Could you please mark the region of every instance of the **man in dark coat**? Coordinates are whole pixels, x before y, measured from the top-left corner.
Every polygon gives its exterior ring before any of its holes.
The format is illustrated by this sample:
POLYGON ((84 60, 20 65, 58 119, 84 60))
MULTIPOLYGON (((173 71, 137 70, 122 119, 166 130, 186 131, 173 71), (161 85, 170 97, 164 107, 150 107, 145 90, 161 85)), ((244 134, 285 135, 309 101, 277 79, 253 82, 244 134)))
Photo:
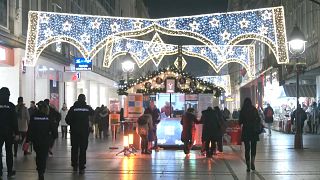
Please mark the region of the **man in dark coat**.
POLYGON ((221 133, 222 135, 221 129, 219 124, 218 115, 216 111, 211 108, 213 107, 208 107, 208 109, 203 111, 202 110, 201 122, 203 123, 202 140, 203 141, 205 142, 206 154, 207 157, 212 157, 212 155, 216 153, 216 142, 217 142, 222 138, 221 133), (211 141, 211 147, 209 147, 210 143, 211 141))
POLYGON ((94 115, 94 110, 88 105, 85 103, 86 98, 84 94, 80 94, 78 97, 78 102, 77 100, 71 108, 70 108, 66 117, 66 122, 69 126, 70 124, 71 134, 71 159, 73 170, 77 171, 79 167, 79 174, 83 174, 84 172, 86 161, 86 152, 88 145, 88 140, 90 129, 89 123, 90 119, 91 118, 89 117, 94 115))
POLYGON ((273 117, 274 113, 273 109, 268 102, 267 106, 264 111, 264 120, 268 127, 268 132, 269 132, 268 134, 270 137, 271 133, 271 126, 274 120, 273 117))
POLYGON ((182 130, 181 139, 183 143, 184 141, 184 152, 187 156, 189 154, 192 146, 194 142, 196 127, 195 129, 195 124, 198 122, 194 113, 194 109, 193 108, 189 108, 188 107, 187 112, 184 113, 180 122, 183 127, 183 132, 182 130))
POLYGON ((47 105, 42 101, 36 104, 38 105, 38 109, 31 117, 27 134, 26 144, 30 141, 32 141, 34 149, 36 153, 36 162, 39 180, 43 180, 46 167, 46 163, 47 157, 48 155, 49 147, 52 137, 54 137, 54 138, 58 136, 57 132, 55 129, 55 125, 52 120, 51 122, 49 119, 49 110, 47 105))
MULTIPOLYGON (((4 87, 3 86, 0 90, 0 150, 2 153, 2 147, 5 142, 6 156, 6 160, 7 170, 8 172, 7 177, 11 177, 15 176, 15 172, 13 169, 13 156, 12 147, 14 138, 16 135, 16 141, 18 138, 19 133, 18 130, 18 122, 14 104, 10 102, 9 103, 10 92, 8 88, 4 87)), ((0 180, 3 174, 2 170, 3 168, 2 159, 0 162, 0 180)))

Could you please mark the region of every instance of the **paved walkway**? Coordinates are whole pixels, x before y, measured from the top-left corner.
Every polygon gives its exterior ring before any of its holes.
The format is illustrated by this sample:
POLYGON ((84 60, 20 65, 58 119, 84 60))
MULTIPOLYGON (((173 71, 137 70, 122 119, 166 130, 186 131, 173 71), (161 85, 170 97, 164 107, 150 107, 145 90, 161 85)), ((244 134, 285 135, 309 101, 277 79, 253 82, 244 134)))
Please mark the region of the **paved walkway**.
MULTIPOLYGON (((256 171, 247 173, 242 151, 239 146, 224 146, 224 154, 215 157, 211 159, 201 156, 198 150, 192 151, 190 157, 186 157, 182 150, 161 150, 150 155, 141 155, 139 152, 136 156, 126 157, 122 155, 114 156, 120 150, 110 150, 109 147, 112 146, 111 139, 105 140, 98 140, 91 137, 87 154, 87 167, 84 175, 80 175, 73 173, 70 164, 70 139, 67 140, 59 138, 54 149, 54 155, 47 160, 47 171, 45 175, 45 179, 50 180, 94 180, 111 179, 109 180, 121 179, 125 180, 134 179, 142 180, 157 179, 175 180, 180 179, 207 179, 230 180, 234 179, 279 180, 288 180, 303 179, 307 180, 316 179, 320 180, 320 135, 304 135, 304 150, 298 150, 292 149, 293 145, 294 135, 273 132, 272 136, 262 135, 261 140, 258 144, 256 163, 256 171)), ((37 175, 34 154, 25 156, 20 152, 14 162, 17 173, 15 179, 22 180, 33 180, 37 179, 37 175)), ((3 179, 7 179, 5 166, 3 179)))

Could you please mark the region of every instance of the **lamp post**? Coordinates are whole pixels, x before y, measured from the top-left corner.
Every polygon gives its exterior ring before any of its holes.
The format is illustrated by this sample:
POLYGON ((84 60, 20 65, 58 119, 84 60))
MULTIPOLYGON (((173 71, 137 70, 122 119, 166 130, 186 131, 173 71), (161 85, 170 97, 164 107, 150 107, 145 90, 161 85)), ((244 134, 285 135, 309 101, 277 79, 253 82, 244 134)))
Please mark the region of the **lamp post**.
POLYGON ((122 63, 122 68, 123 72, 127 73, 127 84, 129 80, 129 73, 133 72, 134 68, 134 64, 135 65, 132 61, 128 60, 126 60, 126 61, 122 63))
POLYGON ((300 110, 301 112, 301 107, 299 103, 299 77, 301 68, 300 67, 301 62, 299 62, 299 59, 301 59, 301 55, 304 53, 305 49, 305 44, 306 42, 304 34, 301 31, 297 25, 296 25, 291 33, 289 37, 289 50, 292 55, 293 55, 292 58, 294 58, 296 62, 296 91, 297 101, 295 118, 296 120, 296 130, 294 142, 294 148, 297 149, 303 149, 302 127, 301 121, 301 117, 300 110))

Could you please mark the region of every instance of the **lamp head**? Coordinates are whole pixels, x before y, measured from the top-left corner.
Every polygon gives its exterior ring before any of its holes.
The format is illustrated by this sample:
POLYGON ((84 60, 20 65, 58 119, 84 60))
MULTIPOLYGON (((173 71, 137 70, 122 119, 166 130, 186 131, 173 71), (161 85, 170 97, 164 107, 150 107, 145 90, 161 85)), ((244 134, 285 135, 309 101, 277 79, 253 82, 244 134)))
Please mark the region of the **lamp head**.
POLYGON ((296 24, 292 31, 289 37, 289 50, 291 53, 296 55, 304 53, 305 49, 305 46, 306 40, 304 35, 301 31, 297 25, 296 24))

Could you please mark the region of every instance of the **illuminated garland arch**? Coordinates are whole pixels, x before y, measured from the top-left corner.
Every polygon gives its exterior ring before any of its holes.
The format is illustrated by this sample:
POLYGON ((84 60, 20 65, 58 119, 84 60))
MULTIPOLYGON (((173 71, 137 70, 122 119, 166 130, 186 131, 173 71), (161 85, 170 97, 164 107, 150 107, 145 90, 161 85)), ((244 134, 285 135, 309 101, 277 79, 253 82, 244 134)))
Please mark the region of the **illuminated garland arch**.
POLYGON ((140 77, 135 80, 131 80, 126 83, 122 79, 119 84, 118 93, 120 95, 126 95, 130 92, 148 94, 165 93, 165 79, 170 78, 176 79, 175 93, 179 93, 192 94, 204 93, 208 93, 212 94, 217 97, 221 96, 222 93, 225 92, 225 89, 219 86, 216 86, 214 83, 206 81, 200 78, 195 77, 188 73, 171 66, 171 67, 161 69, 148 74, 145 76, 140 77), (192 82, 193 86, 190 86, 192 82))
MULTIPOLYGON (((224 45, 231 44, 230 40, 237 36, 246 38, 243 36, 238 36, 253 33, 261 33, 262 36, 272 41, 265 41, 273 51, 279 64, 288 63, 288 56, 284 14, 283 7, 275 7, 269 8, 223 13, 218 13, 203 15, 158 19, 149 19, 129 18, 98 16, 47 12, 29 11, 29 22, 26 46, 26 65, 35 65, 39 52, 40 45, 52 37, 58 38, 67 36, 67 37, 75 39, 83 45, 76 47, 82 50, 82 54, 86 55, 91 58, 100 50, 111 37, 116 35, 120 36, 131 37, 140 36, 155 31, 194 38, 214 48, 218 45, 224 45)), ((72 42, 77 45, 79 43, 72 42)))
POLYGON ((203 80, 207 82, 209 82, 221 87, 225 90, 225 96, 231 95, 231 86, 230 75, 222 75, 220 76, 202 76, 198 77, 198 78, 203 80))

